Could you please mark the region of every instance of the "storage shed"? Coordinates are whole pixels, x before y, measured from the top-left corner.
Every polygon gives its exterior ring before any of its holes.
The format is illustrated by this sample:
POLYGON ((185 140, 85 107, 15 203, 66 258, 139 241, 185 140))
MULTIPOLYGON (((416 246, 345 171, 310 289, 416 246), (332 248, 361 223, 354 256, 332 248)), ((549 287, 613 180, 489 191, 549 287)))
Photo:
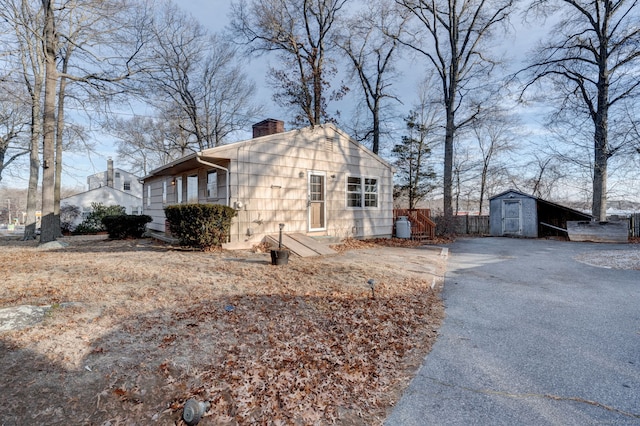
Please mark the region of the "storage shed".
POLYGON ((567 236, 567 221, 578 221, 591 220, 591 215, 514 190, 509 190, 490 198, 490 231, 492 236, 511 236, 535 238, 550 236, 567 236))

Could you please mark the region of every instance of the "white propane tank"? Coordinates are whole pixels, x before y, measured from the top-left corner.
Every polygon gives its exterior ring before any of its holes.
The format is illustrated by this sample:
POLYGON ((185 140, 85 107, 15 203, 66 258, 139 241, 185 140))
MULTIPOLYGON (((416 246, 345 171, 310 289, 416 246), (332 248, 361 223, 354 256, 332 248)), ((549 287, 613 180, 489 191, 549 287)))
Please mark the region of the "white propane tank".
POLYGON ((411 238, 411 225, 407 217, 408 216, 399 216, 396 220, 396 238, 402 238, 407 239, 411 238))

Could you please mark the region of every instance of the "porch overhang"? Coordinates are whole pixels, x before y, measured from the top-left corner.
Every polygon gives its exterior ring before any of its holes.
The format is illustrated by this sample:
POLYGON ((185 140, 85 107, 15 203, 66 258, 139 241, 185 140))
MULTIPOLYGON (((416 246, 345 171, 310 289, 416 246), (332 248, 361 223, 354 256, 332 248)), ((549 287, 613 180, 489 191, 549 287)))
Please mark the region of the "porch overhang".
POLYGON ((218 157, 201 155, 203 152, 194 153, 153 170, 147 175, 141 178, 141 182, 153 177, 174 176, 195 169, 202 166, 202 164, 199 158, 222 168, 227 168, 231 160, 230 158, 218 157))

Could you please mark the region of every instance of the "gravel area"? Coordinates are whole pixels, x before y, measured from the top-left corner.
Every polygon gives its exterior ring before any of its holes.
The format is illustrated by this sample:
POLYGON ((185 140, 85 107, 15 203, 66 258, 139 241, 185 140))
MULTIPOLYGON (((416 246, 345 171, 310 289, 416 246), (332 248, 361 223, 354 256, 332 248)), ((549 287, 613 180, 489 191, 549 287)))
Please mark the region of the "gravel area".
POLYGON ((630 246, 630 248, 622 250, 605 250, 586 253, 580 255, 576 257, 577 261, 593 266, 606 268, 634 270, 640 270, 640 247, 634 246, 630 246))

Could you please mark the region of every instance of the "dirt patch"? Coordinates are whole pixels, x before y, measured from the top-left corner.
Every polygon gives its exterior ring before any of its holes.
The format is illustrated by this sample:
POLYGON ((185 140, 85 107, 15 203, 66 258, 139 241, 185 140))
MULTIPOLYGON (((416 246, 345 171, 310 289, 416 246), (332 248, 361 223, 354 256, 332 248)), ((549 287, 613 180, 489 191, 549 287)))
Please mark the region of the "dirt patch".
POLYGON ((320 258, 291 258, 287 266, 271 266, 269 253, 183 251, 149 240, 112 241, 71 239, 63 249, 38 251, 34 242, 0 241, 0 276, 6 277, 0 289, 0 308, 22 305, 51 306, 41 323, 32 327, 0 333, 0 380, 3 384, 3 397, 0 401, 0 424, 180 424, 183 403, 191 397, 212 402, 201 424, 325 424, 370 425, 381 424, 435 340, 444 311, 439 296, 446 259, 436 251, 394 243, 401 247, 370 246, 320 258), (373 290, 366 282, 374 280, 373 290))

